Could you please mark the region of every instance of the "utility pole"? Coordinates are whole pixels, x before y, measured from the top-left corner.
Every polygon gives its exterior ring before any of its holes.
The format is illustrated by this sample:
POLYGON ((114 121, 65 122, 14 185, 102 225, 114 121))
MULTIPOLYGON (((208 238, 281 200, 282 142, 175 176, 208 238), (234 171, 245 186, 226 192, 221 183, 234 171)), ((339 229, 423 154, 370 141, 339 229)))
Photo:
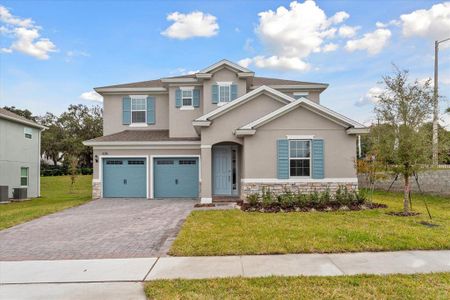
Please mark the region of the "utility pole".
POLYGON ((434 74, 434 82, 433 105, 433 117, 432 140, 432 162, 434 166, 438 166, 438 128, 439 122, 438 124, 439 114, 439 106, 438 83, 438 60, 439 44, 450 40, 450 38, 439 41, 435 41, 435 51, 434 74))

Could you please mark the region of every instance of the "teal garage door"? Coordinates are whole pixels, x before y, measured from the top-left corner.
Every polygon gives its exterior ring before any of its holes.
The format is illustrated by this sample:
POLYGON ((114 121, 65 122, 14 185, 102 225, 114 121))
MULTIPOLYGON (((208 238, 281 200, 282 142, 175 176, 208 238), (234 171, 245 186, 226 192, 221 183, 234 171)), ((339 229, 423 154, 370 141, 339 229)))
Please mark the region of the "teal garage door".
POLYGON ((199 173, 198 158, 157 158, 154 162, 154 198, 197 198, 199 193, 199 173))
POLYGON ((147 182, 146 169, 146 158, 108 158, 103 160, 103 197, 108 198, 114 197, 135 198, 146 198, 146 186, 147 182))

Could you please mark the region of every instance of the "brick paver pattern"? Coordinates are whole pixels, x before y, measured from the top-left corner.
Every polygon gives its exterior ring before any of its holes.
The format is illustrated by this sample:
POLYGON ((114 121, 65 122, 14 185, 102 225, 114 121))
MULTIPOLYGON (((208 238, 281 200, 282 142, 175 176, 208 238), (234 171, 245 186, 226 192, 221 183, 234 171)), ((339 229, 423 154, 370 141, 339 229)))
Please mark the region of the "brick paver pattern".
POLYGON ((0 231, 0 260, 6 261, 17 260, 42 260, 75 259, 122 258, 147 257, 164 256, 179 230, 184 220, 193 208, 195 201, 189 200, 155 200, 133 199, 100 199, 86 204, 49 215, 0 231))

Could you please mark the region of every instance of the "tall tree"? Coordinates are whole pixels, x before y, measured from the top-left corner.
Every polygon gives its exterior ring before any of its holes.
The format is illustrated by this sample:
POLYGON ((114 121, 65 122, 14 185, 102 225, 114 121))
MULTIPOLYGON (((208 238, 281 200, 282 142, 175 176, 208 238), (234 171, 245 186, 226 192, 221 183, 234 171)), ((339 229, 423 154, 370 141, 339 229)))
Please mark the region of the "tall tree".
POLYGON ((9 106, 4 106, 3 109, 5 109, 18 115, 33 121, 36 121, 37 118, 31 114, 33 113, 27 109, 20 109, 13 106, 7 107, 9 106))
POLYGON ((417 81, 411 82, 408 78, 408 71, 402 70, 395 68, 394 74, 383 77, 384 91, 379 95, 375 110, 378 120, 384 126, 379 126, 375 127, 371 134, 374 151, 377 155, 377 160, 382 162, 396 173, 402 175, 404 180, 404 189, 403 212, 406 216, 410 211, 409 201, 410 191, 410 180, 413 173, 419 171, 422 165, 430 161, 429 144, 420 128, 425 122, 430 120, 432 111, 433 97, 430 80, 424 83, 417 81))
POLYGON ((42 132, 41 145, 41 153, 48 159, 52 160, 54 165, 61 161, 64 157, 64 145, 65 133, 64 129, 60 123, 57 116, 51 113, 47 112, 45 115, 38 118, 38 122, 48 128, 42 132))

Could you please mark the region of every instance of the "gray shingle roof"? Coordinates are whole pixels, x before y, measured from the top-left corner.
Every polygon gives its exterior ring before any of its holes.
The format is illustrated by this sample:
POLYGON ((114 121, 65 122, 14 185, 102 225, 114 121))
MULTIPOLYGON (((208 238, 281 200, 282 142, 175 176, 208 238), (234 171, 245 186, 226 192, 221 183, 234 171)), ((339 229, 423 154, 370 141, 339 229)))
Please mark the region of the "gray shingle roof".
POLYGON ((0 109, 0 117, 2 117, 7 118, 7 119, 16 121, 20 123, 25 124, 36 127, 41 128, 45 128, 45 127, 33 121, 21 116, 14 113, 8 110, 1 108, 0 109))
MULTIPOLYGON (((289 80, 276 78, 260 77, 254 76, 252 86, 271 85, 306 85, 304 84, 313 85, 324 85, 321 83, 307 82, 301 81, 289 80)), ((95 89, 110 88, 144 88, 163 87, 165 86, 161 79, 154 80, 144 81, 139 82, 127 83, 108 86, 98 87, 95 89)), ((167 80, 171 78, 175 79, 180 78, 195 78, 195 74, 190 74, 188 75, 177 76, 171 77, 166 77, 167 80)))
POLYGON ((86 141, 87 142, 140 142, 163 141, 199 141, 200 139, 199 137, 185 138, 175 138, 169 137, 169 130, 125 130, 120 132, 100 137, 86 141))

